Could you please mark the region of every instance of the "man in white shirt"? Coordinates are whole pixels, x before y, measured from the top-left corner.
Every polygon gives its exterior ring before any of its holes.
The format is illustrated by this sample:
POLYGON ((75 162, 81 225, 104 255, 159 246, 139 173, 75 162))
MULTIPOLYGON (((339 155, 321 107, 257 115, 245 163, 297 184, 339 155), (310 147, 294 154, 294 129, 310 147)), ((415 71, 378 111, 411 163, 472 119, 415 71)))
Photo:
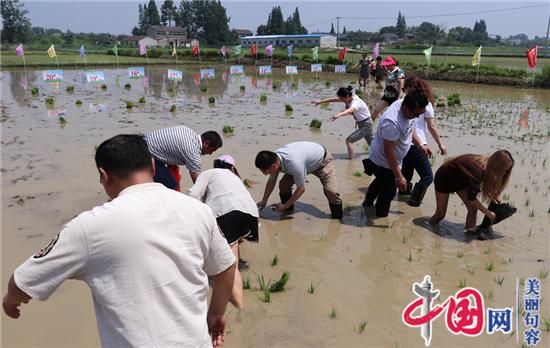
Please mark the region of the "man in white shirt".
POLYGON ((401 172, 401 164, 413 141, 424 154, 429 155, 429 148, 420 143, 419 139, 414 132, 414 119, 424 113, 428 100, 421 90, 415 90, 406 95, 404 99, 393 102, 383 115, 381 119, 369 153, 369 158, 364 160, 365 170, 369 175, 373 174, 377 176, 369 186, 363 205, 371 207, 376 199, 376 215, 381 218, 388 215, 391 201, 395 195, 397 188, 404 191, 407 187, 407 183, 401 172))
POLYGON ((16 269, 9 282, 8 291, 3 300, 3 309, 8 316, 17 319, 20 315, 20 305, 32 299, 45 300, 67 279, 83 280, 91 288, 102 347, 162 347, 173 346, 208 347, 220 345, 226 336, 224 312, 233 285, 235 266, 235 259, 227 243, 220 233, 210 208, 196 200, 153 181, 154 163, 144 138, 138 135, 119 135, 105 141, 98 147, 95 158, 103 187, 111 201, 81 214, 69 222, 51 243, 16 269), (207 308, 208 276, 214 277, 211 307, 207 308))

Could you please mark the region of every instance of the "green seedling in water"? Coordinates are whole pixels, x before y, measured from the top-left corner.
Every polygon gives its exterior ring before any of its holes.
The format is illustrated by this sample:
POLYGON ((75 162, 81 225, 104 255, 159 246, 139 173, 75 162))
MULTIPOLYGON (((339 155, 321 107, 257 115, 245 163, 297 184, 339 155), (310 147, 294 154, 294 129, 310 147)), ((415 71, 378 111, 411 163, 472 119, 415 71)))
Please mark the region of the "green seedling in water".
POLYGON ((314 118, 310 123, 310 128, 316 129, 320 129, 322 125, 322 121, 318 119, 314 118))
POLYGON ((130 83, 126 83, 124 86, 125 89, 130 90, 131 88, 131 84, 130 83))
POLYGON ((535 216, 535 212, 534 209, 531 209, 529 213, 529 217, 532 218, 535 216))
POLYGON ((261 290, 266 290, 269 283, 268 283, 266 287, 265 279, 262 273, 257 279, 258 279, 258 283, 260 291, 261 290))
POLYGON ((203 87, 200 87, 200 91, 203 92, 207 92, 208 90, 209 89, 205 86, 201 86, 203 87))
POLYGON ((307 290, 308 293, 313 294, 318 286, 320 285, 321 280, 315 285, 314 286, 313 282, 311 282, 307 290))
POLYGON ((294 111, 293 110, 293 108, 291 104, 285 104, 285 111, 290 112, 294 111))
POLYGON ((78 106, 82 106, 83 102, 80 100, 76 100, 75 104, 78 106))
POLYGON ((245 279, 243 279, 243 289, 250 289, 251 287, 250 283, 250 279, 248 277, 245 279))
POLYGON ((102 90, 105 91, 107 90, 107 85, 106 84, 102 84, 101 87, 102 90))
POLYGON ((73 93, 74 91, 74 86, 72 85, 70 85, 66 87, 66 91, 69 93, 73 93))
POLYGON ((272 260, 271 265, 273 267, 277 266, 279 259, 277 255, 275 255, 272 260))
POLYGON ((129 101, 127 101, 126 104, 126 108, 128 109, 132 109, 134 106, 133 102, 129 101))
POLYGON ((361 177, 361 175, 362 175, 360 171, 354 171, 352 175, 355 177, 361 177))
POLYGON ((284 289, 288 281, 290 276, 290 272, 286 271, 284 271, 280 279, 272 284, 269 288, 269 292, 282 292, 284 289))
POLYGON ((485 269, 490 272, 493 271, 494 267, 494 263, 491 261, 487 263, 486 262, 485 269))
POLYGON ((176 112, 177 108, 176 109, 176 105, 171 105, 170 110, 170 112, 176 112))
POLYGON ((543 326, 543 330, 547 332, 550 332, 550 317, 546 318, 542 317, 543 326))
POLYGON ((407 258, 408 261, 411 262, 413 261, 413 256, 411 250, 409 250, 409 254, 407 258))
POLYGON ((367 322, 363 321, 359 324, 359 325, 357 330, 359 334, 362 334, 364 331, 367 325, 367 322))
POLYGON ((234 127, 227 125, 225 125, 222 130, 223 134, 228 135, 230 135, 234 133, 234 127))
POLYGON ((337 312, 336 314, 336 310, 333 306, 329 314, 329 317, 332 319, 336 318, 337 312))
POLYGON ((139 103, 145 103, 146 102, 145 97, 143 97, 143 96, 139 98, 139 103))
POLYGON ((494 293, 492 289, 486 296, 484 296, 487 300, 491 300, 492 301, 494 297, 494 293))
POLYGON ((464 279, 460 279, 459 284, 459 286, 457 287, 461 288, 465 288, 466 286, 466 279, 462 278, 464 279))
POLYGON ((60 116, 59 119, 60 126, 61 125, 65 125, 67 122, 64 117, 60 116))
POLYGON ((261 95, 260 98, 260 102, 262 103, 266 103, 267 101, 267 95, 261 95))
POLYGON ((494 282, 500 286, 503 284, 504 278, 503 276, 498 275, 493 278, 494 282))
POLYGON ((484 250, 484 254, 487 255, 491 253, 492 249, 491 248, 487 248, 484 250))
POLYGON ((50 107, 54 105, 55 103, 55 99, 52 97, 47 97, 45 100, 45 102, 46 106, 50 107))
POLYGON ((460 258, 462 258, 464 256, 464 252, 461 250, 460 249, 457 253, 457 257, 460 258))
POLYGON ((539 278, 541 279, 545 279, 547 278, 549 273, 548 269, 542 268, 539 272, 539 278))
POLYGON ((266 303, 270 303, 271 302, 270 291, 268 289, 264 289, 263 292, 263 294, 262 301, 266 303))
POLYGON ((240 85, 240 87, 239 88, 241 92, 244 92, 246 88, 245 87, 244 85, 240 85))
POLYGON ((330 81, 326 81, 325 84, 326 87, 329 87, 331 85, 330 81))
POLYGON ((31 93, 34 97, 35 96, 39 94, 39 89, 37 87, 33 87, 32 89, 31 87, 31 93))
POLYGON ((210 104, 214 104, 215 102, 215 97, 213 96, 209 96, 208 101, 210 104))

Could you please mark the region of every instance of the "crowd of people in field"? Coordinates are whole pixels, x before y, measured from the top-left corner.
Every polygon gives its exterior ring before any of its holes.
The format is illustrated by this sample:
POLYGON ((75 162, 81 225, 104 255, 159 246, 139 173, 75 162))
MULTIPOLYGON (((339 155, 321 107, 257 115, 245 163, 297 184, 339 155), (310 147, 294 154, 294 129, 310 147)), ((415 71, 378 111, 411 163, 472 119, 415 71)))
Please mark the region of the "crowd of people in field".
MULTIPOLYGON (((219 346, 226 337, 225 309, 228 301, 240 309, 244 308, 242 282, 239 270, 239 244, 244 241, 258 242, 259 209, 265 208, 278 182, 279 202, 269 205, 273 211, 289 213, 306 190, 306 178, 310 173, 319 178, 333 219, 343 219, 343 211, 333 156, 324 145, 308 141, 293 142, 274 150, 259 150, 254 160, 255 167, 268 178, 261 198, 256 202, 245 186, 232 156, 223 154, 214 160, 213 169, 202 171, 201 158, 222 148, 222 138, 215 130, 199 134, 185 126, 179 125, 142 134, 121 134, 104 141, 97 149, 95 159, 100 181, 110 201, 83 213, 67 223, 52 242, 17 268, 11 277, 3 303, 4 313, 13 318, 19 318, 21 304, 33 299, 46 300, 67 278, 85 281, 92 292, 101 342, 104 347, 188 346, 192 347, 219 346), (181 188, 179 166, 186 166, 193 184, 190 188, 181 188), (210 305, 207 301, 209 284, 212 288, 210 305)), ((363 138, 369 146, 368 158, 363 159, 364 173, 375 178, 369 184, 362 206, 378 217, 387 217, 395 195, 408 196, 407 205, 420 207, 430 184, 434 183, 436 210, 428 222, 436 226, 445 216, 450 194, 455 192, 467 207, 466 232, 471 232, 477 225, 477 212, 481 211, 490 222, 501 219, 490 206, 498 206, 515 162, 508 150, 499 150, 488 156, 480 154, 454 154, 433 173, 429 159, 432 153, 427 140, 427 132, 432 136, 441 155, 448 155, 435 121, 434 95, 428 81, 416 76, 407 77, 393 57, 371 59, 364 56, 360 63, 359 86, 366 86, 372 77, 378 84, 386 74, 385 88, 372 113, 366 103, 354 93, 352 86, 339 88, 334 97, 313 101, 314 106, 324 103, 344 103, 344 110, 332 116, 331 122, 348 115, 354 118, 356 128, 345 140, 350 161, 355 159, 353 144, 363 138), (415 170, 420 180, 412 184, 415 170), (492 202, 487 208, 482 200, 492 202)))

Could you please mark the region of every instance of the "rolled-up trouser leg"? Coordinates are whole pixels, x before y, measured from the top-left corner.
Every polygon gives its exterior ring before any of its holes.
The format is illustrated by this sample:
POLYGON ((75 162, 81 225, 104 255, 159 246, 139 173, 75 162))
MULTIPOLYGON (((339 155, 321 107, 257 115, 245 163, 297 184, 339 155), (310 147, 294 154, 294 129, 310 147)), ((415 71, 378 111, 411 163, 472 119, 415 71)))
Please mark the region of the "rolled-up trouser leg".
POLYGON ((337 185, 337 181, 335 169, 333 162, 333 158, 330 152, 327 151, 327 153, 321 165, 321 167, 312 173, 319 178, 322 184, 324 193, 328 200, 332 204, 341 204, 342 201, 339 195, 337 185))

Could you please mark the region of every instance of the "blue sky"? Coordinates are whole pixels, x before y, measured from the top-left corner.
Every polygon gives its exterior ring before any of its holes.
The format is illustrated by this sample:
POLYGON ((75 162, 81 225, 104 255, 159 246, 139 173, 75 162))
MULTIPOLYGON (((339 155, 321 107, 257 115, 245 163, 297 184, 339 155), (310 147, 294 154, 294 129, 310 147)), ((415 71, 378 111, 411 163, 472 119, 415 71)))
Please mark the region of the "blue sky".
MULTIPOLYGON (((394 25, 399 9, 405 16, 407 25, 417 25, 425 20, 443 26, 448 29, 457 26, 473 27, 476 20, 485 19, 490 34, 498 34, 504 37, 523 32, 531 37, 545 35, 550 13, 550 1, 490 1, 401 1, 397 2, 389 1, 248 1, 221 0, 230 17, 230 27, 255 30, 259 24, 265 24, 268 14, 273 6, 277 5, 281 6, 285 18, 293 12, 295 7, 299 8, 302 22, 309 31, 329 31, 331 21, 336 26, 335 16, 345 17, 339 22, 348 29, 374 31, 383 26, 394 25), (506 11, 497 10, 533 6, 540 6, 506 11)), ((30 11, 28 15, 33 25, 51 28, 68 29, 74 32, 107 32, 115 34, 129 34, 132 28, 137 22, 137 8, 140 1, 83 1, 79 0, 65 1, 32 0, 24 1, 26 8, 30 11)), ((157 5, 160 10, 163 0, 158 0, 157 5)))

